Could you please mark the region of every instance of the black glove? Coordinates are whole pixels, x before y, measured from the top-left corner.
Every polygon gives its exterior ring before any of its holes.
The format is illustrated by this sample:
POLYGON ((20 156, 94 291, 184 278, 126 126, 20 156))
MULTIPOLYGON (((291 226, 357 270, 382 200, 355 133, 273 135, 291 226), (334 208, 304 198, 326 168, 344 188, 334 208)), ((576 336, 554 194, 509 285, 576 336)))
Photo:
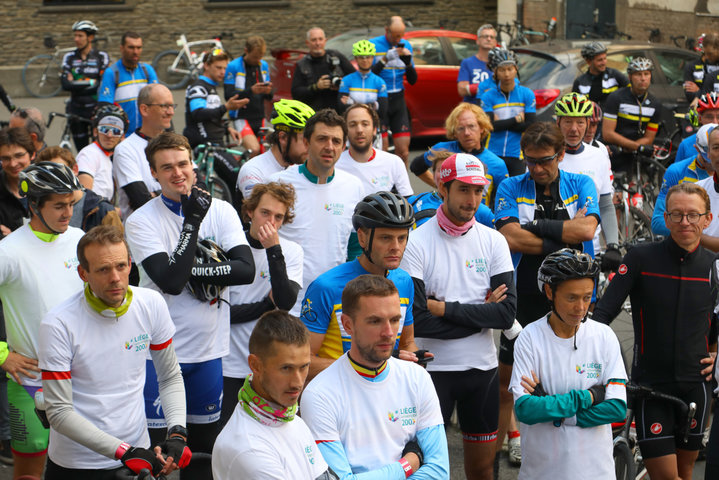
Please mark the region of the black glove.
POLYGON ((169 437, 159 445, 161 447, 162 451, 168 458, 172 456, 173 462, 177 464, 179 468, 185 468, 190 462, 192 455, 191 451, 187 446, 186 441, 182 436, 177 435, 169 437))
POLYGON ((617 244, 608 244, 605 252, 602 258, 602 262, 601 267, 602 271, 616 271, 620 265, 622 260, 622 255, 617 244))
POLYGON ((409 66, 411 63, 411 55, 400 55, 400 60, 407 66, 409 66))
POLYGON ((151 470, 154 476, 155 475, 159 474, 163 467, 153 451, 149 449, 138 447, 130 447, 123 455, 120 460, 121 460, 122 464, 131 470, 135 473, 140 473, 141 470, 146 469, 151 470))
POLYGON ((542 397, 545 396, 549 396, 543 387, 543 386, 541 382, 536 384, 533 391, 530 395, 542 397))
POLYGON ((181 200, 182 211, 185 218, 184 222, 198 228, 210 207, 212 199, 211 195, 207 192, 194 185, 192 188, 190 196, 182 195, 181 200))
POLYGON ((405 445, 401 455, 403 458, 408 453, 413 453, 417 455, 419 460, 420 468, 423 464, 423 460, 424 456, 422 451, 419 445, 416 441, 412 440, 405 445))
POLYGON ((645 156, 649 156, 653 155, 654 149, 653 145, 640 145, 637 149, 636 153, 639 155, 645 156))
POLYGON ((604 401, 606 387, 602 384, 596 384, 588 389, 593 396, 592 407, 604 401))
POLYGON ((415 354, 418 358, 417 364, 421 365, 426 367, 427 363, 433 361, 435 357, 431 356, 424 355, 430 351, 423 349, 421 349, 414 352, 415 354))

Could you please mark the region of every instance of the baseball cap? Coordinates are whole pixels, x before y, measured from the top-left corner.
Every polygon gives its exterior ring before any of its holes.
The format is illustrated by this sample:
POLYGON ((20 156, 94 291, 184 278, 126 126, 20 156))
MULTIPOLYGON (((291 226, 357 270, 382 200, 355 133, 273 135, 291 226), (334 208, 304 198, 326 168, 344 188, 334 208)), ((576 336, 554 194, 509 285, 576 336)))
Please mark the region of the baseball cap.
POLYGON ((458 153, 449 157, 442 163, 440 173, 440 182, 445 183, 454 180, 473 185, 487 185, 491 182, 485 176, 485 171, 484 166, 480 160, 474 156, 468 154, 458 153))
POLYGON ((713 129, 719 125, 711 123, 702 126, 698 131, 696 137, 695 144, 697 149, 704 159, 708 161, 707 157, 708 149, 708 142, 709 136, 713 129))

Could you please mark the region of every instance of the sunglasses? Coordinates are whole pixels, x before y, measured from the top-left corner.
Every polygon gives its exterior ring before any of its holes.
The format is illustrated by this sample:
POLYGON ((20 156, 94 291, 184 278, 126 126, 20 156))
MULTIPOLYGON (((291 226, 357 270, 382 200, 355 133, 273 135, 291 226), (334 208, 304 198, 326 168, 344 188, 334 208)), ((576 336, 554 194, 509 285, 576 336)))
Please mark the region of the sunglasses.
POLYGON ((543 165, 548 163, 555 159, 559 155, 559 151, 553 155, 545 157, 538 158, 527 156, 525 152, 524 157, 523 155, 524 160, 528 166, 533 167, 537 165, 543 165))
POLYGON ((123 135, 123 130, 117 127, 109 125, 99 125, 98 128, 98 132, 105 135, 112 137, 119 137, 123 135))

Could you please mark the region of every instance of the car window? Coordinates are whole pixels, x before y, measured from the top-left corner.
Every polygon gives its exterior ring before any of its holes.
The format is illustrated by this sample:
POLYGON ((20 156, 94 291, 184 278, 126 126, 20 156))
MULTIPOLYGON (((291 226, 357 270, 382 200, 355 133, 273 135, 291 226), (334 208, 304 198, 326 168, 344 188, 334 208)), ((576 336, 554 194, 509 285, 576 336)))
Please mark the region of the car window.
POLYGON ((415 65, 446 65, 447 63, 442 47, 438 38, 434 36, 430 36, 426 37, 418 37, 410 38, 409 40, 413 50, 413 57, 415 65))
POLYGON ((675 86, 679 86, 683 84, 683 74, 685 66, 696 58, 681 52, 654 50, 655 55, 668 84, 675 86))
POLYGON ((545 58, 527 53, 517 52, 518 66, 519 75, 522 82, 529 80, 538 72, 544 68, 548 67, 550 63, 557 63, 545 58))
POLYGON ((462 60, 471 56, 477 53, 477 45, 475 40, 473 39, 457 37, 446 37, 453 49, 456 57, 456 61, 455 65, 460 65, 462 60))
POLYGON ((626 70, 627 66, 632 59, 640 56, 644 56, 643 52, 635 51, 628 52, 619 52, 611 53, 607 55, 607 67, 615 69, 626 75, 626 70))

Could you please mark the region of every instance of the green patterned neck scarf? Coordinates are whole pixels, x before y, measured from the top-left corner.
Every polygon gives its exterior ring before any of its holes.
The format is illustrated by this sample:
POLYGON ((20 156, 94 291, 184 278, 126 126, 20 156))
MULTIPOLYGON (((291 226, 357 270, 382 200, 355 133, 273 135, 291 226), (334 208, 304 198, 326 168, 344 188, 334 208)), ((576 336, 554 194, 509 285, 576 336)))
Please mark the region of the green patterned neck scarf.
POLYGON ((296 403, 289 407, 282 407, 267 400, 262 397, 255 392, 251 385, 252 375, 248 375, 242 387, 239 392, 238 399, 243 408, 247 414, 264 425, 276 427, 293 420, 296 414, 298 408, 296 403))
POLYGON ((124 302, 118 307, 112 307, 108 306, 92 292, 88 284, 86 282, 84 292, 87 303, 92 309, 104 317, 113 318, 118 318, 127 312, 132 301, 133 295, 131 288, 128 286, 126 293, 124 302))

